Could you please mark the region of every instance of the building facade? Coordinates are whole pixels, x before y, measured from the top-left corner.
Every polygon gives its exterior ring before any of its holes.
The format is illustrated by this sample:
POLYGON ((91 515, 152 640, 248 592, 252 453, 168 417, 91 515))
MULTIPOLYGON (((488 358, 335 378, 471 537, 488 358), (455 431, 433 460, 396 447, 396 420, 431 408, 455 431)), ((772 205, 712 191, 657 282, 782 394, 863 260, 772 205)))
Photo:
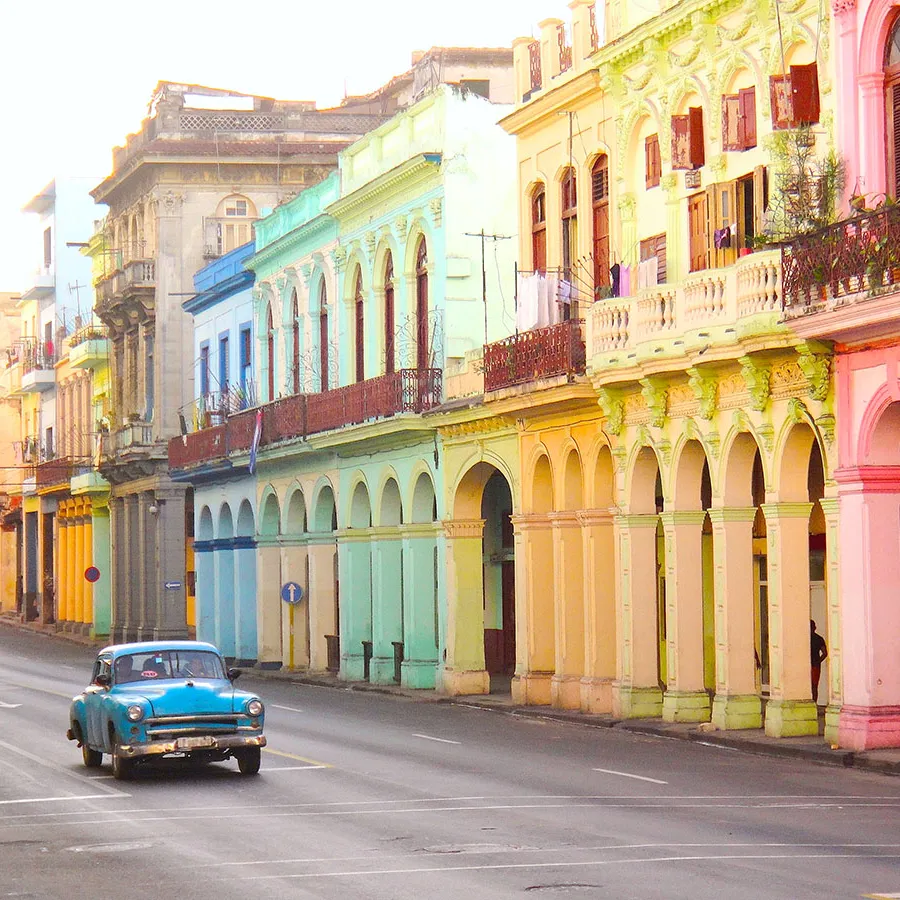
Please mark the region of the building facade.
POLYGON ((17 367, 15 362, 21 333, 21 323, 19 305, 20 295, 4 291, 0 296, 0 431, 9 439, 0 446, 0 465, 4 474, 0 491, 0 613, 20 615, 22 603, 21 562, 22 547, 21 540, 22 522, 21 499, 21 457, 15 446, 21 439, 20 399, 11 392, 17 367))

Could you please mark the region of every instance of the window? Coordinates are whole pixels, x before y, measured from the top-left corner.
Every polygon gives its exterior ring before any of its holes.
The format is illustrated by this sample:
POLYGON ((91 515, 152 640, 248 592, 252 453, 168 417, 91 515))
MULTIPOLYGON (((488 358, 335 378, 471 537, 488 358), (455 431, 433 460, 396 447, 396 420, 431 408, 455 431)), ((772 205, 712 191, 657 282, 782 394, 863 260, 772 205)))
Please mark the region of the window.
POLYGON ((429 325, 428 320, 429 310, 428 287, 428 266, 427 245, 423 236, 418 243, 416 258, 416 364, 418 369, 424 369, 429 367, 429 325))
POLYGON ((218 374, 220 391, 227 391, 230 379, 229 340, 229 336, 227 333, 219 337, 219 370, 218 374))
POLYGON ((770 76, 770 89, 773 129, 781 130, 819 122, 820 115, 820 98, 816 62, 806 65, 791 66, 789 74, 770 76))
POLYGON ((490 81, 477 79, 461 79, 459 83, 463 93, 467 92, 475 94, 486 99, 490 99, 490 81))
POLYGON ((299 304, 296 289, 292 293, 291 313, 292 317, 292 382, 294 394, 300 394, 300 321, 299 304))
POLYGON ((543 272, 546 268, 546 197, 544 188, 541 184, 534 191, 532 198, 532 263, 534 271, 543 272))
POLYGON ((266 356, 267 368, 267 400, 271 401, 275 399, 275 338, 272 309, 270 304, 267 308, 266 330, 267 348, 266 356))
POLYGON ((392 374, 395 370, 395 341, 394 330, 395 326, 394 279, 393 263, 390 251, 388 251, 385 262, 384 279, 384 320, 385 374, 392 374))
POLYGON ((609 193, 608 160, 605 155, 597 159, 592 169, 593 244, 594 278, 594 297, 599 297, 604 288, 608 288, 610 284, 609 257, 609 193))
POLYGON ((153 333, 145 333, 144 338, 145 362, 144 383, 145 407, 144 422, 152 422, 155 402, 155 353, 154 346, 155 342, 153 333))
POLYGON ((46 427, 45 432, 44 459, 47 460, 52 460, 54 457, 54 436, 52 427, 46 427))
POLYGON ((661 161, 658 134, 651 134, 645 140, 645 187, 648 189, 659 186, 661 179, 661 161))
POLYGON ((47 227, 43 233, 43 245, 44 267, 49 268, 52 263, 52 231, 50 227, 47 227))
POLYGON ((365 381, 365 359, 364 300, 361 268, 357 268, 355 283, 354 307, 355 313, 355 377, 357 382, 365 381))
POLYGON ((561 182, 562 254, 563 275, 567 280, 571 280, 571 274, 577 252, 577 189, 576 174, 574 168, 568 168, 564 174, 561 182))
POLYGON ((203 343, 200 348, 200 396, 206 396, 210 390, 210 351, 208 343, 203 343))
POLYGON ((638 272, 639 288, 651 287, 656 284, 663 284, 667 281, 666 258, 666 235, 663 233, 640 241, 640 260, 638 272))
POLYGON ((252 334, 250 326, 242 326, 240 330, 240 381, 242 388, 246 388, 247 383, 252 380, 252 334))
POLYGON ((672 169, 691 170, 704 166, 705 155, 702 108, 698 107, 691 107, 686 115, 672 116, 672 169))
POLYGON ((246 217, 248 214, 248 204, 246 199, 238 198, 228 198, 225 204, 225 213, 226 217, 246 217))
POLYGON ((329 329, 326 286, 323 278, 319 291, 319 358, 320 380, 320 390, 324 392, 329 390, 329 329))
POLYGON ((885 66, 884 70, 885 82, 886 136, 887 151, 886 155, 887 173, 886 189, 888 194, 894 197, 900 196, 900 16, 894 24, 889 37, 885 55, 885 66))
POLYGON ((722 135, 723 149, 727 151, 743 151, 755 147, 757 141, 756 126, 755 88, 740 89, 737 94, 722 96, 722 135))

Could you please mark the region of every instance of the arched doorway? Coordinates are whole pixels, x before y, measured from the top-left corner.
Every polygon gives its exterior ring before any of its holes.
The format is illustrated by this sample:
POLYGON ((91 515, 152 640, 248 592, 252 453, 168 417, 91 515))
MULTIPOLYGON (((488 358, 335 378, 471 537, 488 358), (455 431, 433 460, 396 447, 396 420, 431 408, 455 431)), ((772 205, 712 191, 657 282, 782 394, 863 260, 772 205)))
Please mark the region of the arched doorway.
POLYGON ((255 526, 253 510, 249 500, 245 498, 240 504, 236 528, 235 545, 236 643, 235 653, 237 665, 253 665, 257 658, 257 582, 255 526))

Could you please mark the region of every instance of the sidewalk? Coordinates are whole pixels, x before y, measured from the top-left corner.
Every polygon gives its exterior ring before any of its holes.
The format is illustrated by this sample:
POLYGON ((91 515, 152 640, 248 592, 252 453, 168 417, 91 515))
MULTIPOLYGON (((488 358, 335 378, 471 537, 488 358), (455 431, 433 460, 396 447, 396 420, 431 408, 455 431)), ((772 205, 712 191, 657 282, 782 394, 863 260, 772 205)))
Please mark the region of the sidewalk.
MULTIPOLYGON (((802 760, 818 764, 857 769, 891 775, 900 776, 900 748, 856 752, 844 750, 832 750, 820 736, 788 738, 768 738, 762 729, 727 731, 709 730, 709 725, 667 723, 657 719, 618 720, 609 715, 593 715, 541 706, 523 706, 515 704, 508 694, 498 694, 450 697, 431 690, 413 690, 398 686, 342 681, 333 675, 281 670, 253 669, 247 671, 247 675, 299 684, 326 687, 339 690, 375 693, 417 702, 439 703, 479 708, 507 715, 563 722, 583 727, 608 728, 672 739, 692 741, 729 750, 783 758, 802 760)), ((55 626, 21 622, 16 616, 0 615, 0 624, 98 648, 107 643, 85 636, 56 630, 55 626)))

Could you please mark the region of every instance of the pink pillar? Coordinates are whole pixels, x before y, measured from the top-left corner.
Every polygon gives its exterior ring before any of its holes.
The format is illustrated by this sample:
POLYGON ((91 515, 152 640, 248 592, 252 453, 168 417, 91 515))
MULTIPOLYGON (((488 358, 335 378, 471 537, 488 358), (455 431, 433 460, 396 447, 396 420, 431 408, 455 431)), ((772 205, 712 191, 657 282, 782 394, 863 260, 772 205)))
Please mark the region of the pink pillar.
POLYGON ((839 743, 843 747, 860 751, 880 747, 900 747, 900 605, 897 598, 897 587, 900 579, 900 466, 850 468, 838 470, 840 513, 842 634, 843 657, 854 662, 843 667, 844 691, 839 723, 839 743))
POLYGON ((886 189, 886 169, 885 150, 886 146, 884 100, 884 74, 879 71, 874 73, 860 75, 858 81, 861 95, 858 128, 859 140, 862 144, 862 152, 859 162, 859 170, 866 180, 862 188, 863 193, 870 195, 884 193, 886 189))
MULTIPOLYGON (((845 203, 857 188, 857 180, 860 173, 860 135, 858 119, 857 70, 857 33, 856 20, 857 14, 855 3, 851 8, 835 5, 835 31, 837 39, 834 55, 836 74, 835 78, 837 131, 838 145, 844 157, 846 169, 845 203)), ((863 192, 867 189, 860 185, 857 190, 863 192)))

